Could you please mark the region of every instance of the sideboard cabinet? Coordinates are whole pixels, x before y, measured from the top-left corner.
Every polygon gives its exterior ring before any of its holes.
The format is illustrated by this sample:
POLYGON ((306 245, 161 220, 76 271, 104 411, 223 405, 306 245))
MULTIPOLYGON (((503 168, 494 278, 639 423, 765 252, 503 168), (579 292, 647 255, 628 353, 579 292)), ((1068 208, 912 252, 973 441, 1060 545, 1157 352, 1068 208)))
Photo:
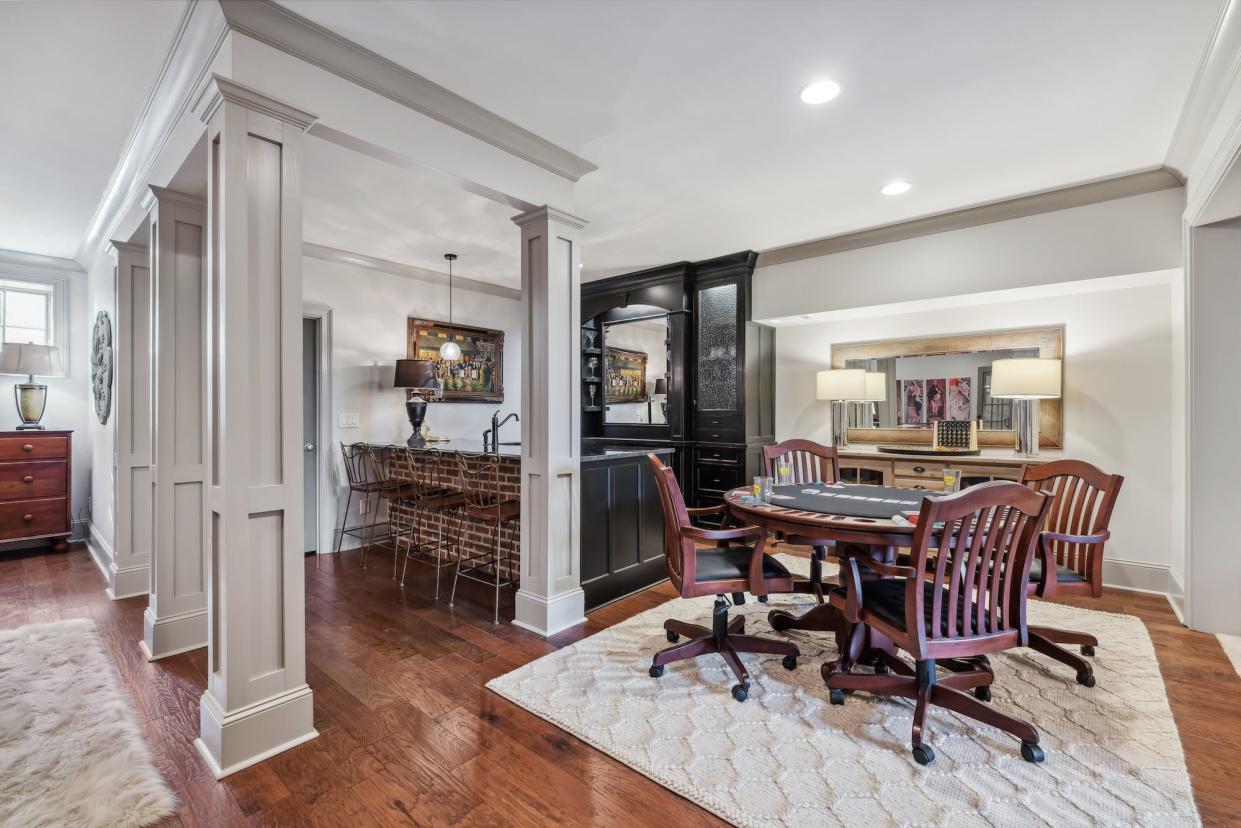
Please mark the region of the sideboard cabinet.
POLYGON ((54 551, 65 551, 71 530, 71 507, 70 503, 72 442, 72 431, 29 430, 0 432, 0 543, 45 539, 51 541, 54 551))

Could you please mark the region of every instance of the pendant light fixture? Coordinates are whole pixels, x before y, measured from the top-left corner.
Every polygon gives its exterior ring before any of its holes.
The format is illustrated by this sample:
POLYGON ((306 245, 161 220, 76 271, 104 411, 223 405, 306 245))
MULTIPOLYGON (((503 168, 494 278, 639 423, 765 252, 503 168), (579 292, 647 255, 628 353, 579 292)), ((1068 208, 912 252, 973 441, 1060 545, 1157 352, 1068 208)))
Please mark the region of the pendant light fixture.
POLYGON ((452 328, 453 318, 452 308, 453 282, 453 262, 458 258, 456 253, 447 253, 443 256, 449 263, 449 298, 448 339, 440 348, 439 354, 442 361, 457 361, 461 359, 462 353, 460 345, 452 339, 453 332, 452 328))

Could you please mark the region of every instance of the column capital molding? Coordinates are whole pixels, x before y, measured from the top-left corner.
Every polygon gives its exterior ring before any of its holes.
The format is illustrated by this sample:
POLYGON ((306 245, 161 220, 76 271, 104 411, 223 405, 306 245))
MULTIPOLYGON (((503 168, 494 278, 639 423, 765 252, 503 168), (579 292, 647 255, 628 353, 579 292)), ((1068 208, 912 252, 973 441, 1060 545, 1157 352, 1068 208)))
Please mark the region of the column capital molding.
POLYGON ((118 255, 121 250, 145 256, 149 251, 148 247, 139 243, 114 240, 108 240, 106 248, 107 254, 111 256, 118 255))
POLYGON ((318 120, 318 116, 308 113, 270 97, 259 91, 235 82, 214 73, 203 89, 193 107, 203 122, 208 123, 223 102, 227 101, 251 110, 265 114, 306 131, 318 120))
POLYGON ((578 217, 557 208, 547 205, 543 205, 513 217, 512 221, 519 226, 523 226, 541 220, 566 224, 577 230, 583 229, 590 223, 586 220, 578 217))
POLYGON ((173 203, 196 209, 206 209, 206 199, 182 192, 154 185, 148 185, 148 192, 143 198, 141 205, 144 211, 149 212, 155 205, 157 201, 173 203))

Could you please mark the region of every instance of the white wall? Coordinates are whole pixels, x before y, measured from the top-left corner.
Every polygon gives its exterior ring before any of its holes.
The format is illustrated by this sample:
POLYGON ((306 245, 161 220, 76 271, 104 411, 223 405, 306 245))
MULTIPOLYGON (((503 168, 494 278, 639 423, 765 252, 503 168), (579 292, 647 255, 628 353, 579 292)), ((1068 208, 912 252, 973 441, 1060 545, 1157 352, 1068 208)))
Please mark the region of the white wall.
MULTIPOLYGON (((331 485, 337 493, 337 499, 325 498, 331 518, 339 523, 337 508, 345 503, 345 478, 338 444, 366 441, 403 443, 411 431, 404 406, 405 391, 392 388, 394 362, 406 355, 407 318, 412 317, 448 320, 448 293, 445 285, 350 264, 307 256, 303 261, 303 301, 332 308, 331 410, 328 416, 332 438, 329 447, 331 485), (360 428, 339 428, 341 413, 360 414, 360 428)), ((479 442, 495 411, 512 412, 520 410, 520 361, 522 357, 522 305, 519 299, 464 289, 458 284, 454 292, 453 321, 466 325, 504 330, 504 403, 431 403, 426 419, 433 435, 463 438, 479 442)), ((520 427, 509 422, 502 436, 507 440, 519 440, 520 427)), ((348 522, 355 524, 356 507, 348 522)), ((357 544, 348 538, 345 547, 357 544)))
POLYGON ((1180 290, 1178 270, 966 297, 954 308, 884 315, 872 313, 820 323, 778 329, 776 439, 801 437, 830 442, 830 422, 826 403, 815 400, 815 373, 829 364, 831 343, 1065 325, 1064 390, 1064 453, 1127 477, 1112 523, 1113 539, 1105 549, 1108 560, 1125 564, 1105 569, 1109 583, 1165 591, 1173 550, 1181 547, 1173 526, 1173 499, 1167 485, 1172 476, 1173 360, 1173 293, 1180 290))
MULTIPOLYGON (((108 423, 102 426, 95 413, 88 371, 81 381, 85 398, 81 405, 85 421, 81 436, 89 459, 83 464, 89 476, 89 488, 91 500, 90 541, 96 548, 96 556, 114 561, 115 523, 114 513, 115 443, 115 405, 110 412, 108 423)), ((98 255, 92 260, 86 278, 89 288, 89 307, 83 327, 84 332, 89 332, 98 311, 106 311, 115 326, 116 317, 115 256, 99 251, 98 255)), ((89 337, 83 346, 89 355, 90 344, 89 337)))

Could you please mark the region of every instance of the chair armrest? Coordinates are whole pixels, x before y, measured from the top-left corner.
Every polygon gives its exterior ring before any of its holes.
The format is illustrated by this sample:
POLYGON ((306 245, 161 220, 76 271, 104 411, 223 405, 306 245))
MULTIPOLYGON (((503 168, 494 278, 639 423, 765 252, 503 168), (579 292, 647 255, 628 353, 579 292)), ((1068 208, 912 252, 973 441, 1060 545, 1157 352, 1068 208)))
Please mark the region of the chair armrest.
POLYGON ((856 556, 848 556, 843 559, 844 566, 842 567, 840 575, 845 591, 846 604, 842 613, 847 621, 854 624, 860 623, 860 611, 862 607, 862 584, 856 556))
POLYGON ((710 541, 731 540, 762 536, 765 530, 759 526, 746 526, 729 529, 706 529, 694 526, 680 528, 681 533, 686 536, 698 540, 710 541))
POLYGON ((687 507, 686 510, 690 517, 696 517, 711 514, 717 514, 723 512, 725 508, 725 504, 716 504, 718 505, 703 507, 687 507))
POLYGON ((1045 543, 1051 541, 1061 541, 1071 543, 1092 544, 1103 543, 1110 539, 1110 530, 1106 530, 1100 533, 1087 535, 1076 535, 1047 531, 1041 533, 1041 543, 1045 543))
MULTIPOLYGON (((918 577, 918 572, 914 567, 888 564, 872 560, 864 561, 866 567, 870 570, 878 574, 890 577, 909 578, 913 578, 918 577)), ((856 558, 850 556, 850 561, 856 564, 856 558)))

